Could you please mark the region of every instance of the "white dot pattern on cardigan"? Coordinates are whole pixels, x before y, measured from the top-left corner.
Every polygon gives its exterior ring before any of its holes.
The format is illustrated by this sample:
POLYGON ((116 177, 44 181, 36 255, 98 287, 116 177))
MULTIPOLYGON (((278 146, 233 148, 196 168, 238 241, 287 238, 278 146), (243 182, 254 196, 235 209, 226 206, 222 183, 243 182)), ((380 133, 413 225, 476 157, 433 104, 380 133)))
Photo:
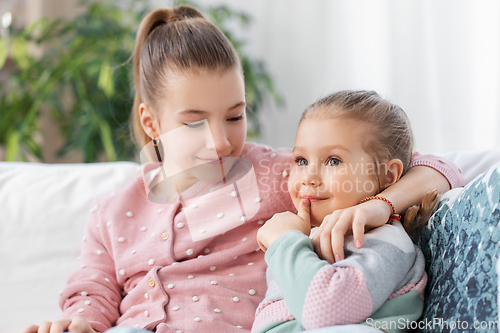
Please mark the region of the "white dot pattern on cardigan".
POLYGON ((87 300, 83 303, 88 306, 91 304, 91 301, 89 300, 87 300))
MULTIPOLYGON (((256 223, 240 224, 249 220, 257 222, 256 215, 248 211, 237 214, 223 206, 214 208, 205 217, 216 223, 229 219, 245 228, 240 231, 231 229, 225 230, 226 236, 215 242, 208 241, 188 243, 194 233, 198 238, 202 232, 208 235, 213 232, 209 224, 197 229, 192 228, 189 212, 196 213, 195 207, 204 207, 204 202, 186 204, 183 211, 179 212, 179 203, 161 208, 153 204, 146 209, 142 207, 138 208, 135 202, 127 208, 120 200, 121 209, 116 209, 111 215, 109 207, 114 207, 107 203, 101 205, 102 217, 99 221, 107 221, 108 228, 102 228, 106 222, 101 222, 101 230, 94 233, 104 235, 106 242, 114 242, 113 251, 108 254, 107 250, 101 247, 102 255, 99 260, 115 260, 117 278, 106 278, 101 275, 99 280, 104 287, 120 286, 136 273, 136 266, 129 266, 130 261, 145 268, 158 266, 158 274, 147 275, 146 282, 154 278, 156 286, 146 283, 128 290, 130 294, 137 294, 143 301, 138 303, 159 302, 165 295, 171 304, 164 311, 179 311, 171 316, 167 316, 171 328, 187 331, 180 323, 176 325, 178 315, 189 321, 188 327, 211 327, 213 319, 227 321, 226 316, 234 319, 227 329, 251 326, 247 319, 233 314, 233 308, 240 314, 255 306, 264 295, 260 291, 265 289, 261 282, 246 278, 249 273, 257 269, 264 271, 260 256, 255 255, 254 250, 258 246, 254 238, 254 231, 259 228, 256 223), (233 242, 237 251, 226 251, 229 255, 224 262, 211 259, 222 250, 221 245, 229 241, 233 242), (211 294, 221 295, 220 302, 209 303, 211 307, 206 308, 205 289, 211 294), (156 245, 167 251, 173 251, 171 256, 157 255, 157 251, 150 252, 149 248, 156 245), (162 217, 169 218, 168 224, 157 225, 148 222, 162 217), (176 265, 178 260, 182 267, 171 268, 179 275, 164 274, 169 270, 168 266, 176 265), (188 263, 192 261, 197 266, 190 270, 188 263), (164 233, 168 233, 168 239, 159 240, 164 233), (120 227, 126 219, 127 228, 120 227), (142 245, 147 242, 151 245, 148 248, 142 245), (199 318, 199 325, 192 318, 199 318), (165 291, 158 293, 164 285, 165 291), (192 290, 187 295, 185 290, 192 290), (163 274, 161 267, 165 268, 163 274)), ((138 322, 141 328, 160 314, 156 311, 150 313, 144 308, 129 312, 130 307, 125 306, 122 318, 131 327, 138 322)), ((265 201, 267 206, 267 193, 263 201, 258 192, 248 193, 241 187, 234 191, 227 188, 223 199, 232 204, 239 204, 237 198, 249 201, 253 206, 255 202, 265 201)), ((94 259, 99 258, 95 254, 99 247, 95 247, 82 259, 90 263, 88 254, 94 255, 94 259)), ((261 219, 268 219, 267 213, 258 212, 261 219)), ((83 308, 88 309, 83 298, 80 304, 83 308)), ((268 157, 270 153, 261 154, 262 159, 268 157)), ((279 172, 274 178, 281 179, 279 172)), ((96 224, 92 223, 92 228, 96 229, 96 224)), ((86 310, 89 317, 91 311, 86 310)))

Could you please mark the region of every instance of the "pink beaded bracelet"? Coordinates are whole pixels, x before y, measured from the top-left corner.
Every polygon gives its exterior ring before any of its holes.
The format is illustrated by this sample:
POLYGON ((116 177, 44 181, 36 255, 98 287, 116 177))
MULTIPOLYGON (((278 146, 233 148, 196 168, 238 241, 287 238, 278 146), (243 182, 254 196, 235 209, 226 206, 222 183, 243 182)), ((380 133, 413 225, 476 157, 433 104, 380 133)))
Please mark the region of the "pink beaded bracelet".
POLYGON ((379 196, 371 196, 363 199, 358 203, 360 204, 370 200, 375 199, 381 200, 386 202, 391 206, 392 210, 392 214, 387 223, 391 225, 393 220, 397 220, 400 221, 401 217, 398 213, 397 215, 394 205, 389 200, 383 197, 379 196))

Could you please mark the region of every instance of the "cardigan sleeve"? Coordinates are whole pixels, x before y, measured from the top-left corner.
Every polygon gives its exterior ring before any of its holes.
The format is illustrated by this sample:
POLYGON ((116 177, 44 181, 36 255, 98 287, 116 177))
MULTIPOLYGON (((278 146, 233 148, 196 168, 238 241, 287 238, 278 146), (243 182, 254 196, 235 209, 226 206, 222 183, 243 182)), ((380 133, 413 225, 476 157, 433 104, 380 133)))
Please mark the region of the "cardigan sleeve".
MULTIPOLYGON (((424 273, 424 262, 409 238, 399 237, 402 231, 389 225, 385 230, 379 230, 370 240, 368 236, 363 249, 357 249, 351 245, 346 248, 347 258, 332 265, 318 258, 314 252, 310 239, 297 231, 290 231, 280 236, 270 247, 266 253, 266 261, 281 292, 288 311, 305 329, 311 329, 328 326, 359 323, 366 319, 382 305, 395 291, 406 293, 421 286, 415 287, 424 273)), ((257 318, 261 323, 282 321, 286 316, 279 318, 257 318)), ((267 300, 267 306, 279 308, 279 301, 267 300)), ((261 317, 272 312, 260 308, 261 317)))
MULTIPOLYGON (((83 240, 80 260, 81 264, 80 268, 71 274, 68 279, 67 284, 60 297, 59 304, 64 313, 64 317, 72 317, 79 316, 85 318, 96 331, 103 332, 113 326, 119 316, 118 307, 121 300, 121 289, 117 283, 115 267, 113 259, 103 242, 100 230, 101 225, 106 226, 100 220, 98 212, 94 211, 90 213, 83 240)), ((92 206, 97 207, 100 203, 97 199, 92 206)))
POLYGON ((464 178, 460 169, 452 162, 444 158, 429 154, 424 155, 417 152, 413 154, 412 159, 410 163, 409 168, 416 166, 425 166, 430 167, 436 170, 442 174, 446 178, 450 185, 450 188, 460 187, 465 185, 464 178))

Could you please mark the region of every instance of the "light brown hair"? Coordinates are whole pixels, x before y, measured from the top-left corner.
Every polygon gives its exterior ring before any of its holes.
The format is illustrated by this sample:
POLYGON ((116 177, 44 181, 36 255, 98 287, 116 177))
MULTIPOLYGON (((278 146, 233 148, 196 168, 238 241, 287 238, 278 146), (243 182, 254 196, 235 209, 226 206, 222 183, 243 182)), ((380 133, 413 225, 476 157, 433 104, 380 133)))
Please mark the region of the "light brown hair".
POLYGON ((330 117, 350 119, 362 122, 367 125, 366 127, 369 138, 363 140, 363 149, 378 162, 388 161, 392 159, 400 159, 403 164, 403 175, 407 170, 411 159, 413 148, 413 136, 409 121, 404 111, 398 106, 382 98, 375 91, 356 91, 346 90, 334 93, 321 99, 314 103, 305 110, 300 120, 299 124, 306 119, 313 117, 330 117))
MULTIPOLYGON (((372 156, 377 163, 383 163, 392 159, 401 159, 403 166, 403 176, 408 170, 411 160, 414 142, 411 127, 407 116, 403 109, 383 98, 373 91, 354 91, 347 90, 334 93, 321 99, 314 103, 305 110, 298 125, 304 120, 316 117, 337 117, 359 121, 367 125, 363 128, 367 130, 368 138, 363 141, 363 147, 366 153, 372 156)), ((405 214, 403 226, 415 242, 418 237, 419 232, 430 217, 440 200, 436 190, 427 194, 423 199, 423 203, 417 206, 410 207, 405 214)))
POLYGON ((158 109, 160 102, 164 101, 168 88, 168 80, 173 75, 195 73, 205 70, 221 73, 233 69, 241 69, 241 65, 237 54, 232 44, 218 28, 207 20, 199 11, 189 6, 181 6, 171 9, 156 9, 144 17, 137 32, 135 47, 133 53, 133 69, 135 92, 131 121, 131 130, 135 144, 141 148, 151 140, 144 131, 141 124, 139 110, 139 105, 144 102, 153 110, 158 109))

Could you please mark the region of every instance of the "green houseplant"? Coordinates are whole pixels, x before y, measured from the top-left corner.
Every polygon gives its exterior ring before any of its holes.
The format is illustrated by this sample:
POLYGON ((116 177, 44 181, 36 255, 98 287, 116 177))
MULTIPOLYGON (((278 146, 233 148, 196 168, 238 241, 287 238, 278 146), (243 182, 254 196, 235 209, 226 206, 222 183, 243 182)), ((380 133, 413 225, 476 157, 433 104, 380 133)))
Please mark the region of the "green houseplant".
MULTIPOLYGON (((0 40, 0 49, 8 50, 16 66, 16 72, 8 77, 8 81, 0 84, 0 145, 5 145, 7 161, 26 160, 26 151, 44 161, 36 136, 40 131, 40 117, 43 107, 48 110, 53 121, 61 130, 65 143, 57 156, 62 156, 75 150, 83 152, 84 162, 96 162, 104 153, 106 161, 133 160, 137 157, 129 133, 129 117, 133 99, 133 83, 130 57, 132 53, 136 31, 141 19, 150 8, 147 1, 131 1, 127 8, 119 8, 114 1, 99 2, 84 2, 85 12, 72 20, 56 20, 42 19, 19 31, 12 31, 9 40, 0 40), (31 44, 43 49, 42 56, 36 57, 28 51, 31 44)), ((241 58, 245 76, 246 91, 249 108, 249 137, 258 137, 260 130, 258 115, 267 96, 271 96, 276 102, 281 103, 281 98, 262 62, 248 57, 243 50, 245 43, 233 35, 227 25, 235 22, 244 28, 250 24, 250 18, 244 13, 222 6, 203 8, 190 1, 179 1, 174 4, 186 3, 198 8, 227 35, 233 43, 241 58)), ((0 50, 0 69, 4 64, 8 53, 0 50)))

